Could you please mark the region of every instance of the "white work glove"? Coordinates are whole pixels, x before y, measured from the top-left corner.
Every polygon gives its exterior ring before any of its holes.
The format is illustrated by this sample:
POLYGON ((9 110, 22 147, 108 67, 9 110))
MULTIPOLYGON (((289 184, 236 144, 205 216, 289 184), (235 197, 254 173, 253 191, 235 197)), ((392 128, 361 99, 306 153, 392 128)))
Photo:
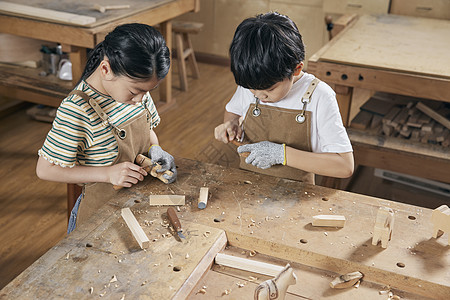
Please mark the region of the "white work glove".
POLYGON ((286 165, 285 144, 279 144, 267 141, 263 141, 257 143, 242 145, 237 148, 238 153, 250 152, 250 154, 245 160, 246 164, 251 164, 259 168, 263 169, 267 169, 276 164, 286 165))
POLYGON ((152 145, 149 150, 148 153, 148 157, 153 161, 151 162, 160 164, 162 168, 156 171, 158 173, 162 173, 168 170, 172 172, 174 174, 171 176, 164 174, 163 177, 168 180, 168 183, 171 183, 175 181, 177 176, 177 172, 175 162, 173 156, 168 153, 162 149, 159 145, 152 145))

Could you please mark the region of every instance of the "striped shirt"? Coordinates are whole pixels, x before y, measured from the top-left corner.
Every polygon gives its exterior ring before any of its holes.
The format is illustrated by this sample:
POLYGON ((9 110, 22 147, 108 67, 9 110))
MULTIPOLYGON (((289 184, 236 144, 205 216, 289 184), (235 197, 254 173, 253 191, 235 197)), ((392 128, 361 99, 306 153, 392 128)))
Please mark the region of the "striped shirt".
MULTIPOLYGON (((77 95, 70 95, 63 100, 57 111, 55 119, 43 145, 37 154, 50 162, 65 167, 72 167, 76 164, 91 166, 107 166, 112 164, 118 155, 118 145, 110 126, 104 126, 101 119, 88 102, 87 102, 77 95)), ((146 108, 150 113, 152 122, 151 127, 155 127, 160 123, 160 118, 149 92, 143 98, 141 102, 135 105, 126 104, 117 102, 109 96, 100 93, 92 88, 86 83, 83 80, 75 89, 82 91, 95 100, 108 116, 112 124, 120 128, 120 125, 135 117, 144 113, 146 108)))

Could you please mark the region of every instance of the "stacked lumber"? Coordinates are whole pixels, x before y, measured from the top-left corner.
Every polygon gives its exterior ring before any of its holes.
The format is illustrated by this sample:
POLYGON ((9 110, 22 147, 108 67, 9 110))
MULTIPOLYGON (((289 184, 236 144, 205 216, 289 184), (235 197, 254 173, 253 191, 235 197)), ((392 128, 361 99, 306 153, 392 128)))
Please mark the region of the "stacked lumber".
POLYGON ((360 111, 351 122, 350 127, 355 129, 375 131, 378 134, 406 139, 416 142, 427 143, 449 147, 450 145, 450 103, 386 94, 377 93, 361 106, 360 111))

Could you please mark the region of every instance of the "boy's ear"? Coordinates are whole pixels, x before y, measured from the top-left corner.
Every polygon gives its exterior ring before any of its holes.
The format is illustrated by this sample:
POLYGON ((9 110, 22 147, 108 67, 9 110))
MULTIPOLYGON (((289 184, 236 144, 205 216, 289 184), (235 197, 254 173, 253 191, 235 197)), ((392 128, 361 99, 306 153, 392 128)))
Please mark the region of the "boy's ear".
POLYGON ((301 72, 304 66, 304 63, 302 62, 300 62, 296 67, 294 70, 294 76, 298 76, 301 72))
POLYGON ((114 78, 114 74, 113 73, 110 65, 108 60, 104 59, 105 60, 102 60, 99 67, 100 67, 100 71, 105 80, 110 80, 114 78))

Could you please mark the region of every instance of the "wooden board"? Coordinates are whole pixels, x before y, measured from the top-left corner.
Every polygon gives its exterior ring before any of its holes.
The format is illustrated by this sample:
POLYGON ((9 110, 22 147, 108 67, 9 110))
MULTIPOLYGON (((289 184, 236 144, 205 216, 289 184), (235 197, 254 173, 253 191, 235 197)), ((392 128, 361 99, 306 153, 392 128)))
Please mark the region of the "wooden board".
MULTIPOLYGON (((199 239, 214 236, 216 231, 207 228, 213 227, 223 229, 226 233, 229 245, 250 250, 276 258, 333 273, 333 279, 336 275, 357 271, 364 273, 367 281, 427 297, 431 295, 441 299, 450 293, 450 275, 446 266, 450 265, 450 254, 448 250, 446 235, 438 239, 432 239, 431 210, 372 197, 365 196, 219 166, 177 158, 178 178, 174 184, 167 185, 161 182, 147 178, 133 188, 121 190, 89 225, 82 226, 46 255, 48 262, 39 261, 33 266, 34 272, 28 270, 7 286, 0 296, 11 293, 12 298, 27 290, 31 283, 41 280, 41 291, 48 286, 58 285, 59 291, 66 290, 75 291, 79 288, 86 292, 89 287, 79 285, 81 276, 91 276, 97 290, 108 283, 107 279, 123 270, 117 260, 124 257, 133 280, 149 279, 136 277, 140 274, 171 280, 165 286, 181 286, 187 276, 175 278, 170 267, 148 270, 148 265, 168 260, 168 251, 182 255, 201 252, 198 244, 193 243, 180 250, 174 237, 163 239, 163 243, 152 252, 135 251, 140 248, 126 227, 121 227, 116 221, 121 207, 134 204, 134 212, 140 223, 151 222, 149 236, 150 240, 167 232, 159 227, 160 231, 151 229, 159 223, 167 208, 148 207, 149 194, 186 194, 186 203, 178 214, 186 234, 191 235, 197 234, 199 239), (373 227, 379 206, 391 207, 395 212, 395 226, 392 239, 387 249, 371 245, 373 227), (313 227, 310 223, 314 215, 325 214, 345 215, 347 220, 344 228, 313 227), (214 197, 209 200, 207 209, 197 209, 198 189, 206 184, 214 197), (61 276, 65 273, 72 272, 68 279, 60 278, 54 284, 45 278, 49 269, 61 276), (63 259, 68 252, 72 253, 78 262, 70 261, 70 268, 66 268, 63 259), (108 267, 108 276, 98 277, 98 268, 108 267), (88 242, 94 243, 94 247, 88 248, 84 246, 88 242), (112 251, 117 258, 101 250, 112 251), (145 262, 145 269, 136 262, 145 262), (98 242, 100 251, 95 250, 98 242), (79 271, 73 272, 75 265, 79 271)), ((127 294, 144 290, 131 279, 124 288, 127 294)), ((162 289, 156 282, 151 291, 158 292, 162 289)), ((30 287, 30 298, 37 290, 30 287)), ((322 293, 327 294, 324 286, 319 284, 322 293)))
MULTIPOLYGON (((50 20, 56 23, 64 24, 68 24, 72 23, 67 16, 75 15, 85 17, 75 25, 83 27, 93 27, 112 22, 118 19, 136 14, 144 10, 150 9, 176 0, 133 0, 125 1, 131 8, 118 10, 108 10, 104 14, 94 9, 94 4, 98 4, 103 6, 110 5, 119 5, 125 3, 121 0, 97 0, 94 2, 87 0, 76 1, 68 0, 34 0, 30 1, 22 0, 15 0, 13 5, 20 5, 21 9, 11 10, 6 10, 7 8, 5 4, 5 10, 0 9, 1 12, 9 15, 24 16, 31 19, 42 20, 50 20)), ((2 1, 7 3, 13 1, 2 1)))
POLYGON ((363 15, 347 30, 345 35, 341 35, 339 39, 321 55, 321 60, 325 62, 336 62, 358 66, 367 66, 379 69, 401 71, 409 73, 420 74, 450 78, 450 55, 449 51, 450 47, 450 21, 391 15, 363 15))

